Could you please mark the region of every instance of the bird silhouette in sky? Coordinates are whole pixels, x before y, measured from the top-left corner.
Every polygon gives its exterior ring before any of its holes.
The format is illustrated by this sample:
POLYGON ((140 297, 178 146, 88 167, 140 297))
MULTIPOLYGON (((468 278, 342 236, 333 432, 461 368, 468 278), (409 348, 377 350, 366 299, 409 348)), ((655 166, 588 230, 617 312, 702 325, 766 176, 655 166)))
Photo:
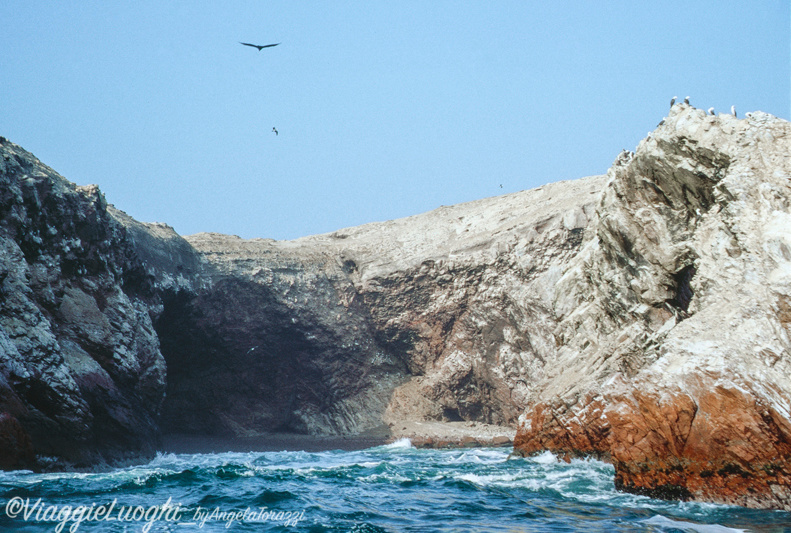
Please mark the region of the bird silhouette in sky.
POLYGON ((277 136, 279 134, 277 129, 275 128, 277 127, 273 127, 272 130, 276 135, 277 136))
POLYGON ((240 44, 256 48, 260 51, 264 48, 273 47, 278 45, 282 43, 269 44, 265 45, 259 45, 248 43, 240 42, 240 44))

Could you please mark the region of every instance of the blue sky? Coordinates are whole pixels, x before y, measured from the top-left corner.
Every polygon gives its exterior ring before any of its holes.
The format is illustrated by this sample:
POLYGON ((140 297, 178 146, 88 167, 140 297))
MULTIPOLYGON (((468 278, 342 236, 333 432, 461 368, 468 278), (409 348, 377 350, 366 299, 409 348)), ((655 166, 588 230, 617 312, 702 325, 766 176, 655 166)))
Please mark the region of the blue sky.
POLYGON ((617 1, 403 1, 387 2, 233 1, 60 1, 4 0, 0 5, 0 134, 23 146, 74 183, 98 183, 109 201, 139 220, 167 222, 183 235, 209 230, 252 237, 284 239, 415 214, 446 205, 532 188, 544 183, 604 173, 621 150, 633 148, 667 113, 671 96, 690 96, 693 105, 725 112, 734 104, 740 114, 759 109, 789 120, 791 100, 791 17, 788 0, 651 2, 617 1), (240 45, 238 41, 283 44, 260 51, 240 45))

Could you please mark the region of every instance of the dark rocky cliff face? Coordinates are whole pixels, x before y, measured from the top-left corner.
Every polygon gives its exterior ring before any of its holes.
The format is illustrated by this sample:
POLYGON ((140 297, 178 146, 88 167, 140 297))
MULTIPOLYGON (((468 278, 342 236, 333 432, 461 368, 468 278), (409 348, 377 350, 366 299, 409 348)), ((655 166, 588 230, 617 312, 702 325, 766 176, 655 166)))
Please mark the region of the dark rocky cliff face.
POLYGON ((57 458, 82 466, 117 460, 139 452, 151 451, 156 439, 165 383, 165 367, 149 310, 154 294, 152 281, 146 274, 124 227, 108 215, 105 199, 95 186, 76 187, 17 146, 3 139, 0 143, 0 410, 5 426, 15 428, 17 446, 2 449, 4 465, 31 467, 33 454, 57 458))
POLYGON ((382 425, 381 415, 394 382, 404 373, 405 364, 389 357, 376 361, 374 354, 382 352, 372 332, 364 311, 357 306, 343 307, 338 300, 338 292, 350 283, 342 277, 312 269, 312 265, 292 265, 278 263, 281 275, 268 278, 216 275, 211 286, 194 293, 185 291, 164 296, 164 310, 156 324, 169 370, 168 396, 163 414, 163 425, 175 432, 251 436, 277 431, 290 431, 315 434, 351 434, 382 425))
POLYGON ((43 467, 55 460, 85 466, 152 453, 161 431, 248 436, 283 430, 317 434, 361 434, 402 420, 463 420, 513 424, 524 406, 525 371, 547 352, 545 291, 535 290, 557 275, 563 262, 576 253, 602 180, 596 178, 440 210, 401 221, 371 225, 288 243, 199 234, 185 241, 164 224, 143 224, 108 205, 96 186, 76 187, 13 143, 2 142, 3 210, 2 393, 3 433, 17 443, 5 466, 33 466, 35 454, 43 467))

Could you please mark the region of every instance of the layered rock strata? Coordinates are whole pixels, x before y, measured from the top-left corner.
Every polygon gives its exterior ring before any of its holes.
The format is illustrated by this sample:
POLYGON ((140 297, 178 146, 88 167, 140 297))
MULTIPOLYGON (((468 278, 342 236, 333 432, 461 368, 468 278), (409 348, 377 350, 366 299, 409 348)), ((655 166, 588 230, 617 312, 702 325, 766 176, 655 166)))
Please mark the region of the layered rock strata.
POLYGON ((476 447, 512 447, 515 431, 513 427, 488 424, 473 421, 461 422, 411 421, 399 421, 399 423, 391 423, 389 427, 390 433, 389 442, 393 442, 403 439, 408 439, 413 447, 420 448, 453 448, 476 447))

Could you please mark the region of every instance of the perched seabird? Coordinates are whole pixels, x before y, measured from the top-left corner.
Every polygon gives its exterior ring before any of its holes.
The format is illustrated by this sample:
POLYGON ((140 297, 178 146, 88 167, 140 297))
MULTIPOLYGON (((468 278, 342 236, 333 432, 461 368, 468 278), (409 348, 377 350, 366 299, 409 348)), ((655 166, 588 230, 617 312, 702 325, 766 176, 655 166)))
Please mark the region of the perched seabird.
POLYGON ((240 44, 256 48, 260 51, 264 48, 273 47, 278 45, 282 43, 278 43, 263 45, 259 45, 248 43, 240 42, 240 44))
POLYGON ((676 101, 677 97, 678 96, 673 96, 670 103, 670 107, 672 108, 676 101))
POLYGON ((689 101, 690 97, 688 96, 686 96, 684 100, 684 103, 688 105, 689 105, 690 102, 689 101))
POLYGON ((275 136, 279 135, 278 130, 274 127, 273 126, 272 131, 277 135, 275 136))
POLYGON ((714 115, 715 114, 714 109, 714 107, 710 107, 708 110, 708 114, 710 115, 714 115))
POLYGON ((737 117, 737 113, 735 109, 735 106, 732 105, 731 108, 731 114, 735 117, 737 117))

